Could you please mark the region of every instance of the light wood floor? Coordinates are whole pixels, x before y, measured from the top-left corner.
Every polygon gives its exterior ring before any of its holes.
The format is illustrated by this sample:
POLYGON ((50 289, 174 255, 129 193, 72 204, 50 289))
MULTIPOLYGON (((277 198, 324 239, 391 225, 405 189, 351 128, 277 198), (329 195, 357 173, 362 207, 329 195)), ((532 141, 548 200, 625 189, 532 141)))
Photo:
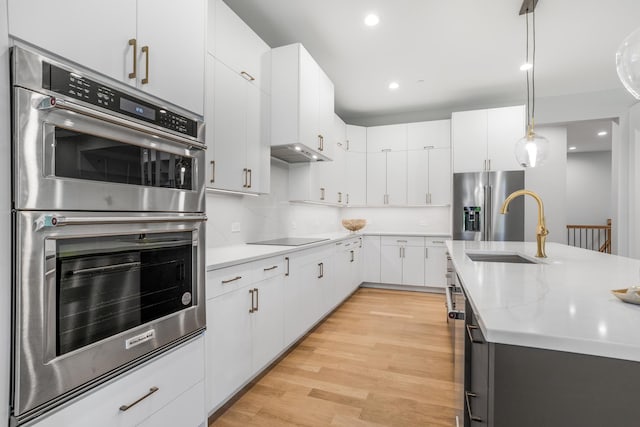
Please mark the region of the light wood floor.
POLYGON ((443 295, 361 288, 238 401, 211 425, 217 427, 262 426, 453 426, 454 422, 454 399, 452 377, 453 366, 449 331, 447 327, 443 295))

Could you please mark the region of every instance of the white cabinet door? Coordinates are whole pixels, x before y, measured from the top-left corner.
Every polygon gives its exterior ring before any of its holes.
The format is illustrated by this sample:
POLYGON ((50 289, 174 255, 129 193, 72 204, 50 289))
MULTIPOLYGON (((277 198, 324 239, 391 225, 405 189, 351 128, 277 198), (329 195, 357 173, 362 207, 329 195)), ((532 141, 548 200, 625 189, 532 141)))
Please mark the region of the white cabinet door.
POLYGON ((346 161, 345 162, 345 177, 347 188, 347 196, 345 202, 350 205, 366 205, 367 189, 367 153, 364 152, 348 151, 345 154, 346 161))
POLYGON ((324 301, 323 290, 319 283, 320 269, 320 261, 316 260, 307 261, 301 264, 299 259, 291 256, 290 263, 290 275, 285 278, 285 288, 284 293, 285 297, 284 318, 285 345, 288 345, 296 340, 312 326, 319 318, 324 301))
POLYGON ((336 244, 336 250, 333 261, 334 266, 333 273, 334 273, 333 280, 334 291, 333 306, 335 306, 341 302, 346 296, 350 285, 351 275, 350 253, 348 249, 344 247, 345 242, 340 242, 336 244))
POLYGON ((8 15, 9 33, 13 36, 120 81, 136 84, 135 79, 129 79, 129 73, 133 72, 133 48, 128 41, 136 38, 136 2, 131 0, 117 0, 101 2, 92 2, 84 0, 60 0, 56 1, 34 0, 9 0, 8 5, 8 15), (72 26, 64 27, 65 22, 72 26))
POLYGON ((452 179, 451 166, 451 152, 450 148, 437 148, 429 150, 429 158, 428 167, 428 183, 429 203, 433 205, 444 205, 451 204, 451 183, 452 179))
POLYGON ((366 170, 366 175, 367 179, 366 184, 366 201, 367 205, 379 206, 385 204, 386 199, 387 187, 386 171, 387 165, 387 152, 368 152, 366 158, 367 163, 366 170))
POLYGON ((351 125, 346 125, 347 151, 354 152, 367 152, 367 129, 366 127, 351 125))
MULTIPOLYGON (((299 49, 299 83, 298 87, 299 93, 299 141, 287 141, 282 143, 296 142, 300 142, 308 146, 313 149, 317 149, 320 145, 320 130, 318 120, 318 108, 320 104, 320 89, 318 85, 320 69, 317 64, 308 52, 300 44, 299 49)), ((276 77, 275 73, 272 77, 276 77)))
POLYGON ((205 121, 206 125, 205 132, 205 140, 207 147, 205 151, 206 166, 205 179, 205 186, 213 189, 215 180, 215 131, 215 79, 216 59, 211 55, 207 54, 205 61, 205 121))
POLYGON ((387 168, 386 172, 387 178, 387 204, 392 205, 407 205, 407 151, 391 151, 386 153, 387 155, 387 168))
POLYGON ((237 290, 216 297, 207 301, 207 331, 206 335, 207 345, 206 357, 207 383, 207 408, 210 410, 217 407, 240 387, 252 374, 252 336, 251 325, 252 319, 249 311, 251 304, 250 287, 244 287, 237 290))
POLYGON ((421 150, 409 150, 407 153, 407 173, 408 177, 407 188, 407 197, 409 205, 425 205, 429 203, 428 197, 429 189, 429 152, 433 150, 419 149, 421 150))
POLYGON ((399 124, 397 125, 391 125, 368 127, 366 132, 367 152, 378 152, 382 150, 407 150, 407 124, 399 124))
POLYGON ((381 282, 381 240, 380 236, 364 236, 363 244, 364 254, 364 268, 363 281, 366 282, 377 283, 381 282))
POLYGON ((258 35, 221 0, 215 0, 215 10, 215 50, 212 54, 238 73, 247 73, 255 84, 268 93, 270 89, 268 86, 270 70, 268 69, 269 63, 265 61, 269 56, 270 48, 258 35))
POLYGON ((256 311, 251 314, 252 320, 253 354, 253 372, 259 371, 275 358, 280 351, 284 348, 283 311, 284 306, 283 283, 283 275, 278 275, 271 278, 252 285, 254 293, 256 311))
POLYGON ((204 379, 204 338, 200 337, 167 352, 88 392, 72 403, 32 424, 33 427, 84 427, 88 426, 105 427, 138 426, 154 414, 162 414, 167 408, 179 412, 192 410, 195 412, 184 417, 184 422, 177 425, 188 427, 196 427, 205 422, 205 412, 202 402, 204 394, 201 386, 204 379), (159 389, 127 411, 119 411, 121 405, 129 405, 147 394, 152 386, 159 389), (184 394, 192 395, 191 391, 194 387, 199 389, 200 397, 190 404, 179 397, 184 394))
POLYGON ((402 284, 403 282, 402 278, 403 272, 402 247, 398 245, 385 245, 381 247, 380 274, 380 282, 390 284, 402 284))
POLYGON ((402 284, 417 286, 423 286, 425 282, 425 250, 424 246, 404 246, 402 249, 402 284))
POLYGON ((209 185, 214 188, 238 191, 246 190, 247 181, 246 164, 246 81, 238 74, 216 59, 214 77, 214 116, 213 129, 209 128, 207 132, 214 132, 215 181, 209 185))
MULTIPOLYGON (((205 33, 205 0, 182 0, 178 8, 173 0, 137 0, 137 36, 139 48, 138 67, 140 88, 158 97, 172 102, 198 114, 203 115, 204 87, 205 33), (144 46, 148 46, 148 52, 141 52, 144 46), (147 84, 142 78, 148 79, 147 84)), ((118 19, 105 25, 94 25, 112 29, 121 26, 118 19)), ((121 50, 113 48, 114 55, 110 55, 101 50, 100 54, 110 57, 119 55, 121 50)), ((89 40, 97 40, 94 35, 89 40)))
POLYGON ((511 170, 524 170, 518 163, 515 156, 515 145, 518 140, 525 136, 526 128, 525 106, 516 106, 512 107, 490 109, 487 111, 488 129, 488 158, 490 162, 490 169, 494 171, 511 170))
POLYGON ((446 285, 446 277, 445 279, 447 261, 446 258, 446 248, 443 246, 426 246, 426 252, 425 271, 424 273, 425 277, 424 281, 426 286, 444 288, 446 285))
POLYGON ((452 115, 452 132, 453 164, 454 172, 476 172, 485 170, 485 161, 487 157, 487 110, 474 110, 476 111, 454 112, 452 115))
POLYGON ((437 148, 450 147, 451 141, 450 131, 451 127, 451 120, 439 120, 437 121, 417 122, 408 124, 408 133, 407 142, 409 150, 416 150, 428 148, 437 148))
POLYGON ((321 144, 310 148, 316 148, 329 158, 333 158, 333 154, 336 146, 334 102, 334 85, 324 71, 318 67, 318 80, 317 84, 318 90, 318 133, 323 136, 321 144))
POLYGON ((357 245, 353 245, 352 248, 353 253, 352 258, 353 259, 351 271, 351 284, 348 291, 347 295, 354 291, 357 287, 358 288, 363 281, 364 267, 364 256, 363 249, 360 245, 361 240, 357 245))
POLYGON ((270 193, 270 187, 270 96, 256 85, 245 83, 246 95, 246 166, 249 171, 249 179, 247 191, 254 193, 270 193))

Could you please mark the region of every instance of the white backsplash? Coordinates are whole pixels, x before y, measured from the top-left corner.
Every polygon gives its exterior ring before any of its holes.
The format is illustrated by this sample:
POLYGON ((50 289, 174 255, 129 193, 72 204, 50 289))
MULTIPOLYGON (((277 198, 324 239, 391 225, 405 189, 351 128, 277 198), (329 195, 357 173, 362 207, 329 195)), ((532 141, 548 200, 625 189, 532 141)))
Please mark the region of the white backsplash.
POLYGON ((364 230, 371 231, 398 232, 432 232, 437 233, 450 232, 450 207, 406 208, 342 208, 288 203, 288 166, 276 161, 271 162, 271 194, 257 197, 208 192, 206 196, 207 221, 207 247, 216 247, 277 238, 288 236, 307 236, 317 234, 344 231, 341 225, 341 218, 366 218, 369 223, 364 230), (239 227, 240 231, 232 232, 232 227, 239 227))

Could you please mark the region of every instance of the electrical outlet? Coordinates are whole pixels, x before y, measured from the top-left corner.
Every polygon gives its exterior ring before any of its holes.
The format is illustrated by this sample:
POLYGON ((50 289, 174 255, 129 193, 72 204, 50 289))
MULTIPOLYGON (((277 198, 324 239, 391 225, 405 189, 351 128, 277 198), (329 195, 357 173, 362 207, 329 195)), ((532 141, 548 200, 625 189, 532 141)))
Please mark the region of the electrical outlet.
POLYGON ((237 233, 241 231, 241 226, 240 222, 235 222, 231 224, 231 232, 233 233, 237 233))

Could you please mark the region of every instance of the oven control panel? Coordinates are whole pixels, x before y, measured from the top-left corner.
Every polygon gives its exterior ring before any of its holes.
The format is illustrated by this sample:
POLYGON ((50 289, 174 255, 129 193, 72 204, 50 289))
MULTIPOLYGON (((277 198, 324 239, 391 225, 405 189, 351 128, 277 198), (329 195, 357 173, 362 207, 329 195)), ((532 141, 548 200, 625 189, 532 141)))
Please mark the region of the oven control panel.
POLYGON ((197 121, 188 118, 162 107, 157 106, 115 89, 102 84, 78 74, 61 68, 43 61, 43 88, 79 100, 131 117, 151 123, 169 130, 193 137, 197 137, 197 121))

